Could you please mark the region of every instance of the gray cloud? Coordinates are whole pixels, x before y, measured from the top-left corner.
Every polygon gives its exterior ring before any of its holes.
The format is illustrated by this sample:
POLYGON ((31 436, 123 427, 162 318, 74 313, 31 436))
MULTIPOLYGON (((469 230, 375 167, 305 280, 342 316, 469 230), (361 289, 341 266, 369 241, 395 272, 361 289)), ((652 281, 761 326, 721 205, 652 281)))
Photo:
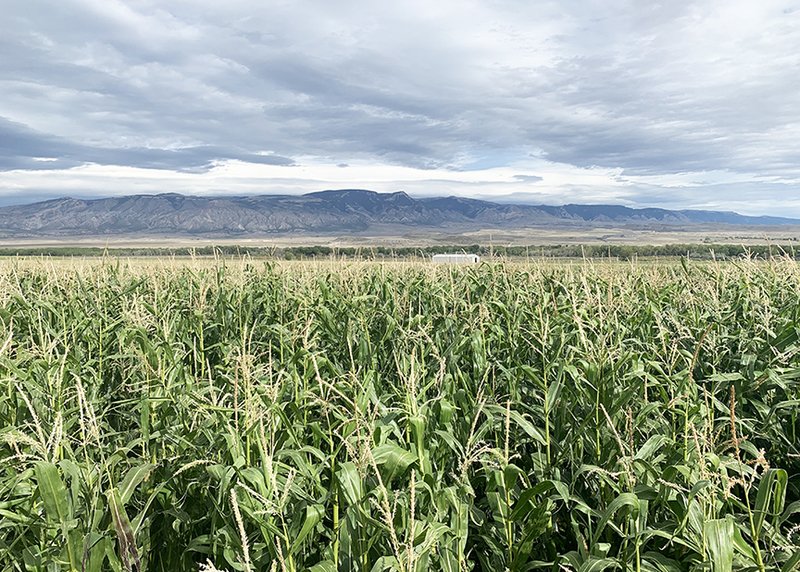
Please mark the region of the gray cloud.
POLYGON ((176 149, 167 149, 136 147, 116 148, 100 147, 77 143, 64 138, 38 133, 22 125, 0 118, 0 171, 19 170, 49 170, 69 168, 88 163, 104 165, 124 165, 143 168, 194 172, 208 171, 217 161, 231 159, 260 164, 289 166, 295 164, 292 159, 275 155, 262 155, 211 146, 184 147, 176 149))
MULTIPOLYGON (((201 173, 226 160, 289 166, 313 156, 334 165, 372 162, 426 169, 481 169, 485 164, 515 166, 527 155, 577 168, 598 167, 617 169, 627 177, 710 171, 734 172, 744 177, 800 178, 800 117, 795 84, 800 71, 800 15, 793 2, 781 0, 642 4, 633 0, 511 2, 412 2, 401 7, 348 0, 336 4, 311 1, 256 4, 239 0, 222 3, 205 0, 135 1, 103 0, 29 1, 6 5, 0 28, 0 171, 55 171, 91 163, 201 173)), ((725 202, 733 191, 772 208, 798 189, 790 185, 743 183, 734 186, 704 185, 679 194, 656 184, 631 186, 632 201, 654 205, 666 197, 680 197, 684 204, 725 202)), ((517 182, 540 182, 539 175, 516 174, 517 182)))

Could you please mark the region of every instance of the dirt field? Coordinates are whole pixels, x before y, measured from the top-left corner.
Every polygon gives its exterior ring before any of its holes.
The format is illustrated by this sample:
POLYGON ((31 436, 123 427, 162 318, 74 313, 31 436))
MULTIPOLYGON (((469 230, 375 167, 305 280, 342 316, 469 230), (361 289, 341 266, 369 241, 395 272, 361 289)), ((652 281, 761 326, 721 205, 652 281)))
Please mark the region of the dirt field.
POLYGON ((582 228, 485 229, 480 231, 459 233, 447 232, 410 232, 394 234, 280 235, 275 236, 206 238, 182 236, 160 236, 66 237, 62 238, 0 239, 0 247, 52 247, 59 246, 120 248, 141 247, 190 247, 238 245, 256 247, 283 247, 315 245, 347 247, 368 246, 418 246, 488 244, 503 245, 604 244, 660 245, 677 243, 688 244, 710 243, 750 245, 772 243, 792 243, 800 241, 800 227, 759 227, 709 228, 695 227, 690 229, 582 228))

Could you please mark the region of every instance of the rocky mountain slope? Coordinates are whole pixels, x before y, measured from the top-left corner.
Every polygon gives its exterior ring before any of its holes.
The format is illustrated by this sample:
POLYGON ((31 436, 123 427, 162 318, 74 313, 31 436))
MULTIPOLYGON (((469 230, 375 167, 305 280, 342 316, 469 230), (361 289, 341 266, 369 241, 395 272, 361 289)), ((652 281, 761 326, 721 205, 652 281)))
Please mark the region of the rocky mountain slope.
POLYGON ((645 228, 730 225, 755 226, 800 225, 800 220, 772 217, 751 217, 728 212, 685 210, 677 211, 656 208, 638 209, 609 205, 572 205, 556 206, 505 204, 455 197, 413 198, 402 192, 385 194, 364 190, 338 190, 316 192, 298 196, 276 195, 237 197, 203 197, 174 194, 141 195, 87 200, 66 198, 0 208, 0 237, 15 237, 135 235, 163 235, 230 236, 275 234, 387 232, 404 229, 464 231, 491 228, 614 226, 645 228))

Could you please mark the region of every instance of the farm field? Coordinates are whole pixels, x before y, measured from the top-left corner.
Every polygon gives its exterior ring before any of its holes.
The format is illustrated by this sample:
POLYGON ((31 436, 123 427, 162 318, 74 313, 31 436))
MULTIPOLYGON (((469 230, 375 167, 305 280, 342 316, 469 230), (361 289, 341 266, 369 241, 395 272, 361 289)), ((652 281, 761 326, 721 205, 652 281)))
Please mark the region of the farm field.
POLYGON ((109 259, 94 261, 9 260, 0 264, 0 571, 401 571, 534 570, 559 571, 800 571, 800 268, 795 261, 500 263, 437 267, 421 263, 282 263, 241 260, 170 261, 109 259))

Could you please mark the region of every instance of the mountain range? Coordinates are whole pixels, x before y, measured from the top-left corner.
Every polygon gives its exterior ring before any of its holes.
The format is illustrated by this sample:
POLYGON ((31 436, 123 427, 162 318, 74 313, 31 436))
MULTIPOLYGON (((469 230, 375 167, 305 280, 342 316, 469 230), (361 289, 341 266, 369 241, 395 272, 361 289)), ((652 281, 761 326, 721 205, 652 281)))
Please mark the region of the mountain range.
POLYGON ((160 236, 196 236, 219 237, 339 233, 386 233, 407 230, 444 230, 462 232, 491 228, 604 227, 655 228, 738 226, 777 226, 800 225, 800 220, 776 217, 753 217, 730 212, 696 210, 638 209, 613 205, 583 205, 571 204, 560 206, 508 204, 456 197, 413 198, 403 192, 385 193, 357 189, 321 191, 300 195, 273 195, 226 197, 199 197, 171 193, 94 199, 63 198, 23 205, 0 207, 0 237, 65 237, 125 235, 160 236))

